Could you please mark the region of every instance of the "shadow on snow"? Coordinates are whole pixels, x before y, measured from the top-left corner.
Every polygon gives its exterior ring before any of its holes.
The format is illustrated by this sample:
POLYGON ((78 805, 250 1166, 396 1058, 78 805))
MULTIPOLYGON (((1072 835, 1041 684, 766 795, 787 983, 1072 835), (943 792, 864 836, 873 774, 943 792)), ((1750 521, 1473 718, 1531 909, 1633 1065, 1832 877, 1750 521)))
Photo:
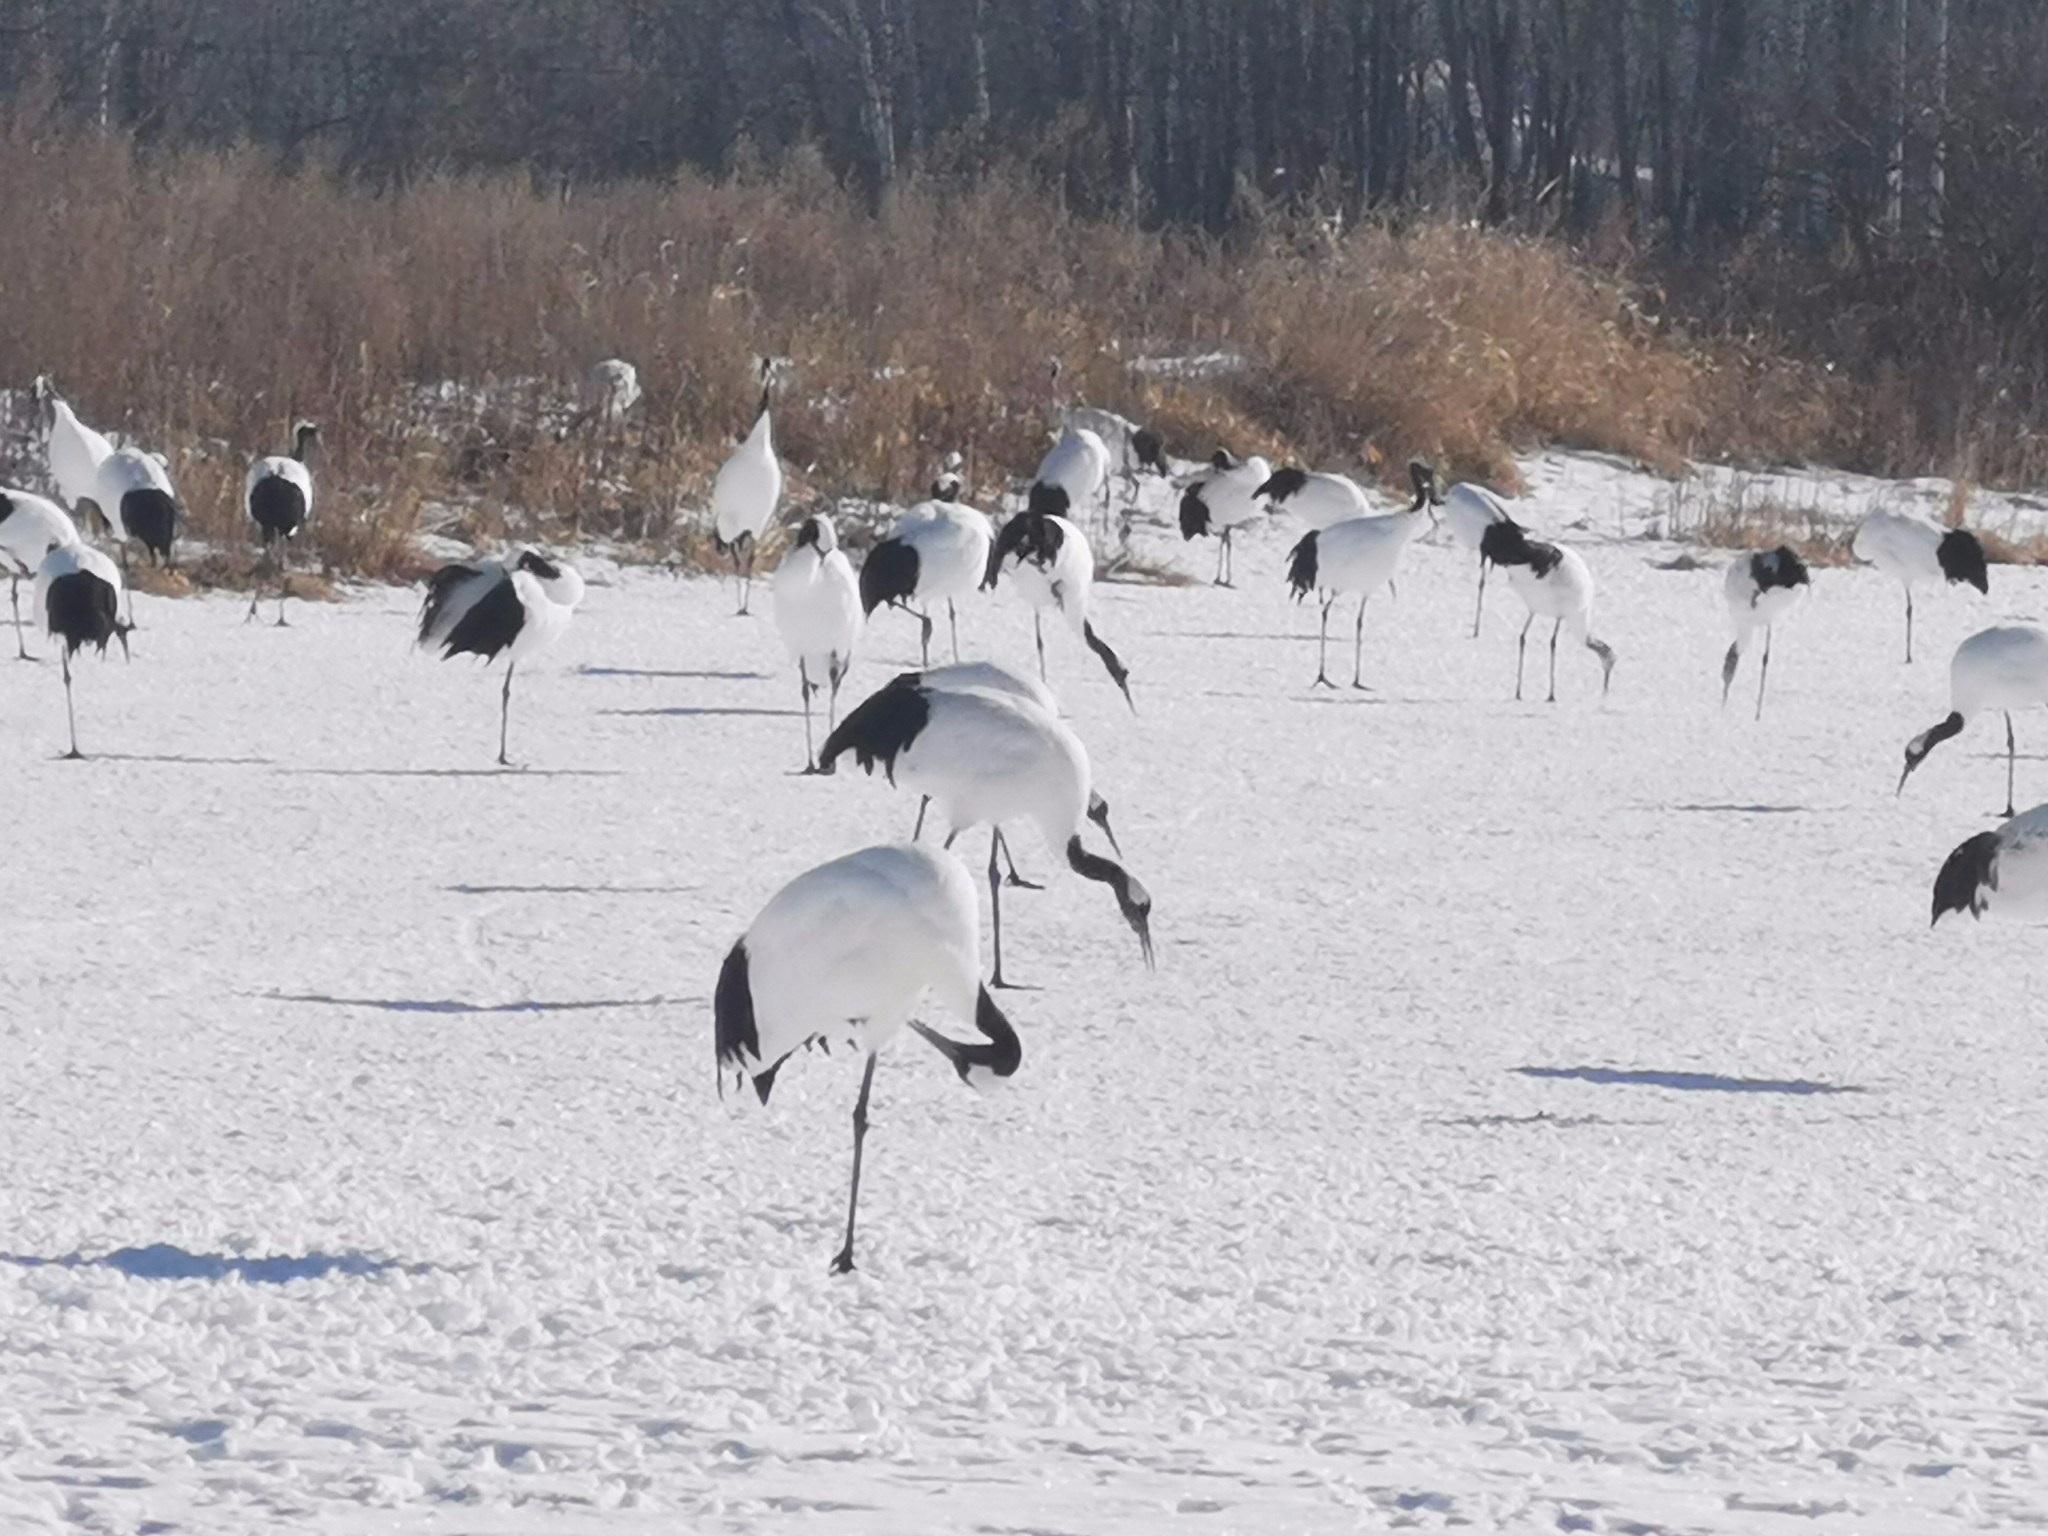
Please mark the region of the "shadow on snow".
POLYGON ((1599 1085, 1649 1086, 1689 1092, 1761 1093, 1801 1096, 1864 1093, 1863 1087, 1802 1080, 1776 1080, 1733 1077, 1710 1073, 1651 1070, 1626 1070, 1596 1067, 1557 1067, 1523 1066, 1512 1070, 1531 1078, 1576 1080, 1599 1085))
POLYGON ((137 1280, 239 1280, 254 1284, 276 1284, 334 1276, 365 1277, 396 1271, 415 1274, 428 1272, 428 1265, 404 1265, 395 1260, 371 1258, 359 1253, 284 1255, 250 1257, 191 1253, 171 1244, 155 1244, 89 1257, 76 1252, 56 1258, 9 1254, 0 1255, 0 1261, 24 1268, 107 1269, 137 1280))
POLYGON ((455 1000, 351 998, 317 994, 294 994, 270 993, 264 995, 276 1001, 371 1009, 394 1012, 451 1015, 505 1015, 589 1011, 662 1005, 670 1001, 665 997, 602 999, 570 1001, 547 1001, 531 1000, 494 1004, 486 1004, 455 1000))

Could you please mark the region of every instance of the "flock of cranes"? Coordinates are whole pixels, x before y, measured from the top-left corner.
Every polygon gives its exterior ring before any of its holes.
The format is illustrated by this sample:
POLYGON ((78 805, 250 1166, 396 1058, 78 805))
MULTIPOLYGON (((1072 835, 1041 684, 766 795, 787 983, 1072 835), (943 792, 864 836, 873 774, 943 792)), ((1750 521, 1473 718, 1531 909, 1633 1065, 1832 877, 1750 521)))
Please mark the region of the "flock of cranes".
MULTIPOLYGON (((1152 893, 1127 869, 1086 749, 1048 685, 1044 625, 1048 613, 1092 653, 1135 712, 1130 669, 1090 616, 1096 560, 1079 518, 1109 497, 1116 474, 1170 473, 1156 436, 1112 413, 1069 411, 1017 510, 1002 526, 967 502, 957 454, 855 569, 829 515, 802 516, 771 579, 775 624, 798 673, 808 774, 832 776, 844 759, 921 797, 911 840, 860 849, 798 875, 771 898, 726 956, 714 993, 715 1054, 721 1091, 730 1073, 765 1101, 790 1055, 846 1039, 866 1058, 857 1102, 846 1235, 833 1268, 852 1270, 862 1155, 877 1054, 907 1024, 973 1086, 1008 1079, 1022 1062, 1018 1034, 991 994, 1006 989, 1001 890, 1025 886, 1003 830, 1028 825, 1076 875, 1106 888, 1150 967, 1152 893), (1006 583, 1033 607, 1038 675, 960 656, 960 605, 1006 583), (919 622, 921 668, 895 676, 840 716, 839 693, 867 628, 881 609, 903 610, 919 622), (975 882, 959 861, 919 840, 931 807, 947 822, 946 850, 967 830, 987 826, 992 965, 983 982, 975 882), (964 1043, 910 1017, 927 992, 981 1036, 964 1043), (935 615, 945 606, 952 663, 932 665, 935 615), (820 745, 812 716, 822 693, 826 720, 820 745)), ((1518 638, 1515 698, 1522 698, 1529 629, 1550 619, 1548 701, 1556 702, 1558 639, 1566 635, 1598 660, 1606 696, 1616 652, 1593 632, 1594 573, 1578 551, 1536 537, 1501 498, 1475 484, 1444 485, 1428 462, 1411 462, 1409 504, 1384 513, 1354 480, 1221 451, 1179 482, 1182 537, 1217 537, 1216 585, 1234 585, 1233 531, 1285 514, 1305 525, 1284 569, 1293 596, 1320 603, 1317 686, 1335 687, 1326 669, 1330 611, 1343 595, 1357 596, 1352 687, 1364 688, 1364 624, 1368 600, 1397 581, 1405 550, 1434 521, 1479 562, 1474 635, 1495 566, 1528 611, 1518 638)), ((26 657, 18 586, 34 580, 33 614, 59 646, 72 758, 80 757, 70 667, 79 649, 126 642, 134 621, 120 612, 129 544, 169 566, 181 513, 165 460, 92 431, 44 379, 36 382, 51 495, 0 487, 0 555, 9 567, 19 655, 26 657), (118 540, 121 565, 85 539, 79 521, 118 540)), ((2048 805, 2015 816, 2013 709, 2048 703, 2048 631, 2010 623, 1982 630, 1959 646, 1950 668, 1951 713, 1907 744, 1899 788, 1932 750, 1981 712, 2005 713, 2008 749, 2007 822, 1956 847, 1935 878, 1933 913, 2048 913, 2048 805)), ((441 657, 504 658, 498 763, 508 764, 510 690, 517 667, 561 636, 585 590, 572 565, 522 545, 442 567, 429 578, 415 641, 441 657)), ((715 476, 709 518, 735 569, 739 614, 749 612, 756 558, 777 525, 784 483, 772 426, 773 365, 763 360, 757 418, 715 476)), ((1911 662, 1914 586, 1963 582, 1988 592, 1985 549, 1973 534, 1876 512, 1857 531, 1854 550, 1906 590, 1906 661, 1911 662)), ((1740 553, 1723 579, 1732 637, 1722 665, 1724 704, 1743 656, 1759 650, 1756 714, 1761 719, 1773 630, 1811 588, 1811 570, 1793 549, 1740 553)), ((288 547, 314 516, 318 426, 298 422, 289 453, 256 458, 243 484, 248 523, 279 583, 277 624, 285 624, 288 547)), ((608 359, 586 380, 577 417, 615 423, 640 395, 631 365, 608 359)))

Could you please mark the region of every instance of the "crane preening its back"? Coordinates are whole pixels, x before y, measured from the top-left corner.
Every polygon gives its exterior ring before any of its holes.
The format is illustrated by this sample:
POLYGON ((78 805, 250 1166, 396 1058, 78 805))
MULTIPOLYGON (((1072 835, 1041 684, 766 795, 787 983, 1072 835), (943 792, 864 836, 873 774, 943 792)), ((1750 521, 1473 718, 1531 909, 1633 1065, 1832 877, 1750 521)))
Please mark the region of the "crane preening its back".
POLYGON ((853 1271, 855 1225, 868 1108, 877 1055, 906 1024, 943 1055, 963 1081, 978 1089, 1013 1077, 1023 1057, 1017 1033, 980 980, 978 915, 971 878, 950 854, 917 845, 893 844, 867 848, 818 866, 793 879, 772 897, 724 960, 714 994, 715 1049, 721 1095, 728 1069, 750 1082, 765 1106, 782 1065, 801 1047, 847 1040, 867 1056, 853 1116, 853 1161, 844 1244, 830 1266, 836 1274, 853 1271), (973 1020, 984 1041, 961 1043, 910 1017, 928 991, 948 1012, 973 1020))
POLYGON ((959 662, 956 602, 976 591, 985 577, 994 538, 987 515, 961 501, 962 480, 950 467, 933 483, 931 498, 904 511, 887 537, 871 548, 859 572, 860 601, 867 616, 886 603, 913 612, 920 622, 921 664, 930 665, 929 646, 933 625, 928 609, 942 599, 946 602, 954 662, 959 662))
POLYGON ((502 692, 499 765, 510 766, 507 751, 509 700, 516 664, 553 643, 565 631, 585 586, 575 569, 523 545, 495 556, 444 565, 431 576, 418 627, 417 643, 424 649, 438 650, 443 660, 459 654, 476 654, 488 664, 502 652, 508 659, 502 692))
POLYGON ((1269 462, 1256 454, 1240 460, 1221 447, 1212 456, 1209 466, 1193 475, 1185 485, 1179 505, 1179 525, 1185 541, 1213 533, 1219 538, 1218 559, 1213 585, 1234 586, 1233 532, 1236 528, 1264 517, 1268 513, 1256 492, 1272 476, 1269 462))
POLYGON ((1088 613, 1094 580, 1094 556, 1083 531, 1068 517, 1029 508, 1007 522, 992 544, 983 586, 993 589, 1004 572, 1013 573, 1013 585, 1034 608, 1034 630, 1041 680, 1046 676, 1042 620, 1043 611, 1050 606, 1069 622, 1100 661, 1135 713, 1127 666, 1094 627, 1088 613))

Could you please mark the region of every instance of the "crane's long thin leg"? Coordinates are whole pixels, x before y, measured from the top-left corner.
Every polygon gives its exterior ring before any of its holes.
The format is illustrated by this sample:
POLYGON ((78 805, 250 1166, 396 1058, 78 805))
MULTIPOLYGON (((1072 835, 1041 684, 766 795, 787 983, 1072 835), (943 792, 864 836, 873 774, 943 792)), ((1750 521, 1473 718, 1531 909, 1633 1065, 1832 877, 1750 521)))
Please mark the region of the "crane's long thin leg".
POLYGON ((799 658, 800 692, 803 706, 806 743, 806 762, 805 773, 815 773, 817 769, 813 740, 811 714, 811 698, 814 690, 808 679, 807 666, 803 658, 799 658))
POLYGON ((844 1245, 832 1262, 831 1271, 836 1274, 851 1273, 855 1267, 853 1253, 856 1214, 861 1171, 864 1139, 869 1125, 867 1114, 877 1057, 871 1053, 867 1059, 860 1091, 853 1113, 854 1147, 847 1224, 844 1245))
POLYGON ((502 766, 510 766, 507 751, 507 745, 509 714, 509 702, 515 665, 509 661, 501 694, 501 737, 498 763, 502 766))
POLYGON ((1013 853, 998 827, 996 835, 1008 868, 1005 884, 1017 888, 1040 890, 1044 888, 1042 884, 1024 879, 1018 872, 1013 853))
POLYGON ((2008 803, 2004 813, 2007 818, 2011 818, 2015 813, 2014 791, 2016 748, 2011 714, 2007 711, 2005 717, 2008 740, 2008 803))
POLYGON ((1759 677, 1759 688, 1756 708, 1755 719, 1760 721, 1768 672, 1772 633, 1770 628, 1766 628, 1760 662, 1759 677))
POLYGON ((923 826, 930 801, 930 795, 923 795, 921 799, 916 823, 914 828, 912 842, 920 839, 923 826))
POLYGON ((280 553, 279 567, 280 589, 278 600, 278 612, 274 627, 289 627, 285 614, 285 604, 289 594, 289 572, 280 553))
POLYGON ((1034 632, 1039 668, 1042 682, 1047 680, 1045 654, 1042 631, 1042 613, 1034 612, 1034 632))
POLYGON ((954 600, 948 597, 949 632, 953 657, 956 664, 960 661, 960 651, 958 643, 957 626, 957 615, 954 600))
POLYGON ((1523 679, 1526 641, 1526 637, 1534 617, 1533 611, 1527 618, 1518 637, 1517 664, 1517 674, 1515 698, 1518 703, 1523 698, 1523 679))
POLYGON ((1331 606, 1337 598, 1334 592, 1321 604, 1320 613, 1319 638, 1319 665, 1318 674, 1312 686, 1335 687, 1327 677, 1326 669, 1327 622, 1331 606))
POLYGON ((1002 973, 1000 902, 1001 877, 998 856, 1001 845, 999 829, 992 827, 989 860, 987 872, 991 899, 992 925, 992 943, 994 962, 990 986, 997 988, 1007 988, 1011 985, 1004 980, 1002 973))
POLYGON ((1562 621, 1560 617, 1554 624, 1549 650, 1549 692, 1546 702, 1555 704, 1556 700, 1555 686, 1556 677, 1557 642, 1562 621))
POLYGON ((847 662, 834 657, 830 672, 830 687, 828 697, 828 735, 836 726, 836 700, 847 669, 847 662))
POLYGON ((18 651, 18 659, 31 660, 26 651, 18 599, 20 576, 18 572, 11 575, 10 592, 18 651))
POLYGON ((67 717, 70 733, 70 751, 65 755, 68 760, 82 759, 83 755, 79 749, 76 736, 75 713, 73 704, 72 679, 69 664, 69 648, 67 644, 60 653, 67 704, 67 717))
POLYGON ((1909 666, 1912 662, 1913 604, 1912 592, 1910 584, 1906 588, 1906 648, 1905 661, 1909 666))
POLYGON ((1478 638, 1481 630, 1481 621, 1483 614, 1483 602, 1488 570, 1488 563, 1483 556, 1481 562, 1472 638, 1478 638))
POLYGON ((1363 690, 1367 686, 1362 683, 1362 639, 1363 625, 1368 599, 1367 595, 1361 595, 1355 627, 1354 646, 1354 678, 1351 686, 1355 689, 1363 690))
POLYGON ((927 613, 920 611, 916 614, 920 624, 921 667, 929 668, 929 647, 934 625, 927 613))

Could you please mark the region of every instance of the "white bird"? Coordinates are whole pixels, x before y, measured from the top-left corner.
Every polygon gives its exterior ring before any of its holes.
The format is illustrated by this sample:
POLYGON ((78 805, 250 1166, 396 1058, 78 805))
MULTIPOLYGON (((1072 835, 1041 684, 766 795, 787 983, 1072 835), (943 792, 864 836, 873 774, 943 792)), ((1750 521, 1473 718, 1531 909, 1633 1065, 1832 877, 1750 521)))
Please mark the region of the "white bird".
POLYGON ((1206 468, 1192 476, 1186 484, 1179 505, 1179 523, 1185 541, 1213 533, 1219 538, 1218 560, 1213 585, 1234 586, 1232 539, 1234 529, 1267 516, 1267 508, 1260 502, 1257 491, 1273 474, 1268 460, 1255 454, 1239 460, 1219 447, 1206 468))
POLYGON ((786 650, 798 665, 806 735, 806 773, 817 772, 812 746, 811 700, 820 688, 828 689, 828 732, 836 718, 836 698, 864 626, 861 596, 852 567, 838 543, 835 525, 829 516, 816 515, 805 518, 794 543, 776 571, 773 587, 775 619, 786 650))
POLYGON ((74 760, 83 758, 77 742, 70 659, 82 647, 91 644, 102 657, 109 639, 122 638, 125 650, 125 626, 119 617, 121 580, 120 571, 104 553, 74 540, 51 549, 38 566, 35 608, 43 615, 48 634, 59 640, 71 746, 65 757, 74 760))
POLYGON ((1100 500, 1106 513, 1111 457, 1103 439, 1091 429, 1068 426, 1041 461, 1027 493, 1027 508, 1034 511, 1079 518, 1100 500))
MULTIPOLYGON (((284 607, 290 580, 284 549, 310 521, 314 508, 314 484, 311 472, 312 459, 319 442, 319 427, 308 420, 295 423, 291 454, 266 456, 254 461, 244 480, 245 510, 258 533, 265 557, 275 560, 281 577, 277 625, 285 626, 284 607)), ((252 580, 252 598, 245 623, 256 616, 260 590, 252 580)))
POLYGON ((1970 716, 1994 710, 2004 712, 2008 742, 2008 802, 2003 814, 2012 817, 2016 751, 2011 711, 2048 703, 2048 632, 2031 625, 1999 625, 1982 630, 1963 641, 1954 652, 1950 667, 1951 712, 1942 722, 1915 736, 1907 745, 1899 789, 1937 745, 1961 732, 1970 716))
POLYGON ((1277 470, 1255 489, 1253 494, 1268 501, 1272 514, 1291 513, 1311 530, 1321 530, 1346 521, 1373 516, 1373 506, 1363 489, 1348 477, 1331 473, 1311 473, 1291 466, 1277 470))
POLYGON ((520 546, 496 555, 444 565, 430 577, 418 627, 417 643, 425 649, 439 649, 442 660, 464 653, 482 657, 487 665, 502 652, 508 659, 501 699, 500 765, 509 766, 507 739, 510 694, 516 665, 556 641, 566 629, 585 588, 580 575, 569 565, 546 558, 530 547, 520 546))
POLYGON ((1772 627, 1795 605, 1810 585, 1809 569, 1799 555, 1786 545, 1740 556, 1728 566, 1724 580, 1724 594, 1735 636, 1724 658, 1722 670, 1724 707, 1741 657, 1760 629, 1763 639, 1755 719, 1760 719, 1767 677, 1772 627))
POLYGON ((19 659, 30 659, 26 651, 19 608, 19 585, 24 576, 34 582, 44 558, 52 548, 79 542, 79 532, 73 520, 56 503, 32 493, 12 488, 0 488, 0 561, 4 561, 10 576, 10 594, 19 659))
POLYGON ((1995 830, 1978 833, 1956 847, 1942 865, 1933 885, 1931 926, 1949 912, 1967 912, 1979 920, 1987 911, 2000 916, 2035 919, 2048 917, 2048 803, 2011 818, 1995 830))
POLYGON ((1110 645, 1099 636, 1087 614, 1094 581, 1094 556, 1084 533, 1070 518, 1029 508, 1006 523, 991 548, 984 586, 993 590, 1003 572, 1012 572, 1013 586, 1034 607, 1034 633, 1041 678, 1046 677, 1042 616, 1047 607, 1057 611, 1098 657, 1134 712, 1127 668, 1110 645))
POLYGON ((1575 638, 1599 658, 1603 668, 1603 698, 1607 693, 1615 658, 1612 648, 1589 632, 1594 586, 1591 570, 1576 551, 1526 537, 1526 531, 1510 519, 1489 524, 1483 539, 1482 560, 1504 567, 1510 584, 1530 612, 1518 637, 1516 699, 1521 700, 1526 639, 1530 627, 1539 616, 1554 619, 1550 650, 1548 702, 1555 702, 1557 646, 1558 635, 1565 626, 1573 628, 1575 638))
POLYGON ((1084 819, 1094 819, 1096 805, 1087 753, 1076 734, 1046 711, 1014 694, 975 689, 948 690, 931 686, 906 673, 861 702, 826 740, 820 764, 829 773, 847 751, 870 774, 879 763, 890 782, 930 797, 950 825, 948 844, 962 832, 986 821, 991 828, 988 876, 991 893, 994 966, 992 984, 1001 987, 999 829, 1004 821, 1027 820, 1035 825, 1053 853, 1085 878, 1108 885, 1151 964, 1150 894, 1115 861, 1086 851, 1080 835, 1084 819))
POLYGON ((1943 530, 1908 514, 1877 510, 1866 517, 1858 527, 1852 544, 1856 558, 1875 565, 1904 588, 1906 604, 1906 664, 1912 663, 1913 585, 1918 582, 1968 583, 1988 595, 1988 572, 1984 547, 1975 534, 1961 528, 1943 530))
POLYGON ((980 980, 978 917, 971 878, 952 856, 921 846, 897 844, 866 848, 816 867, 787 883, 765 906, 723 962, 714 996, 715 1048, 721 1096, 728 1068, 748 1080, 766 1105, 781 1067, 800 1048, 846 1040, 867 1056, 853 1118, 853 1162, 845 1240, 830 1269, 851 1272, 862 1154, 876 1057, 906 1023, 940 1052, 971 1087, 991 1086, 1014 1075, 1023 1055, 1018 1035, 980 980), (909 1016, 928 991, 947 1010, 973 1021, 987 1043, 958 1043, 909 1016))
POLYGON ((1433 515, 1429 496, 1419 487, 1414 502, 1404 511, 1386 515, 1351 518, 1307 533, 1290 552, 1288 579, 1296 602, 1313 591, 1320 595, 1319 668, 1315 685, 1334 687, 1326 673, 1327 622, 1333 604, 1341 593, 1356 592, 1360 597, 1354 640, 1354 688, 1362 688, 1362 629, 1369 596, 1392 581, 1406 547, 1433 515))
MULTIPOLYGON (((121 554, 125 568, 129 540, 142 543, 152 563, 160 563, 167 569, 174 568, 174 545, 182 512, 162 457, 130 446, 115 450, 99 465, 97 507, 103 517, 121 536, 121 554)), ((132 620, 133 592, 128 597, 132 620)))
POLYGON ((931 498, 904 511, 887 537, 871 548, 860 570, 860 602, 866 615, 885 603, 913 612, 921 625, 921 661, 929 665, 929 644, 933 628, 930 609, 942 600, 946 603, 954 661, 959 661, 956 602, 976 592, 986 575, 993 536, 987 515, 959 500, 962 484, 958 474, 948 469, 933 484, 931 498))
POLYGON ((45 448, 48 473, 62 500, 74 514, 82 517, 87 506, 106 514, 98 503, 100 465, 115 451, 105 436, 83 423, 61 396, 57 394, 47 376, 38 376, 34 382, 34 396, 47 417, 45 448))
POLYGON ((577 392, 577 409, 571 421, 571 427, 590 422, 605 427, 617 427, 628 411, 641 399, 642 392, 635 367, 622 359, 608 358, 595 363, 579 382, 577 392))
MULTIPOLYGON (((1455 544, 1479 557, 1479 578, 1472 635, 1476 638, 1480 632, 1485 587, 1490 563, 1485 554, 1483 542, 1490 527, 1515 521, 1504 499, 1484 487, 1468 482, 1456 482, 1440 495, 1436 495, 1434 473, 1427 465, 1422 465, 1420 472, 1429 476, 1431 493, 1439 512, 1440 523, 1449 533, 1455 544)), ((1418 473, 1416 464, 1411 464, 1411 475, 1418 473)))
POLYGON ((783 489, 783 471, 774 449, 770 408, 773 360, 764 356, 760 365, 762 386, 758 414, 750 432, 719 469, 713 486, 712 511, 715 533, 720 548, 730 550, 742 586, 738 614, 748 614, 756 547, 772 520, 783 489))

